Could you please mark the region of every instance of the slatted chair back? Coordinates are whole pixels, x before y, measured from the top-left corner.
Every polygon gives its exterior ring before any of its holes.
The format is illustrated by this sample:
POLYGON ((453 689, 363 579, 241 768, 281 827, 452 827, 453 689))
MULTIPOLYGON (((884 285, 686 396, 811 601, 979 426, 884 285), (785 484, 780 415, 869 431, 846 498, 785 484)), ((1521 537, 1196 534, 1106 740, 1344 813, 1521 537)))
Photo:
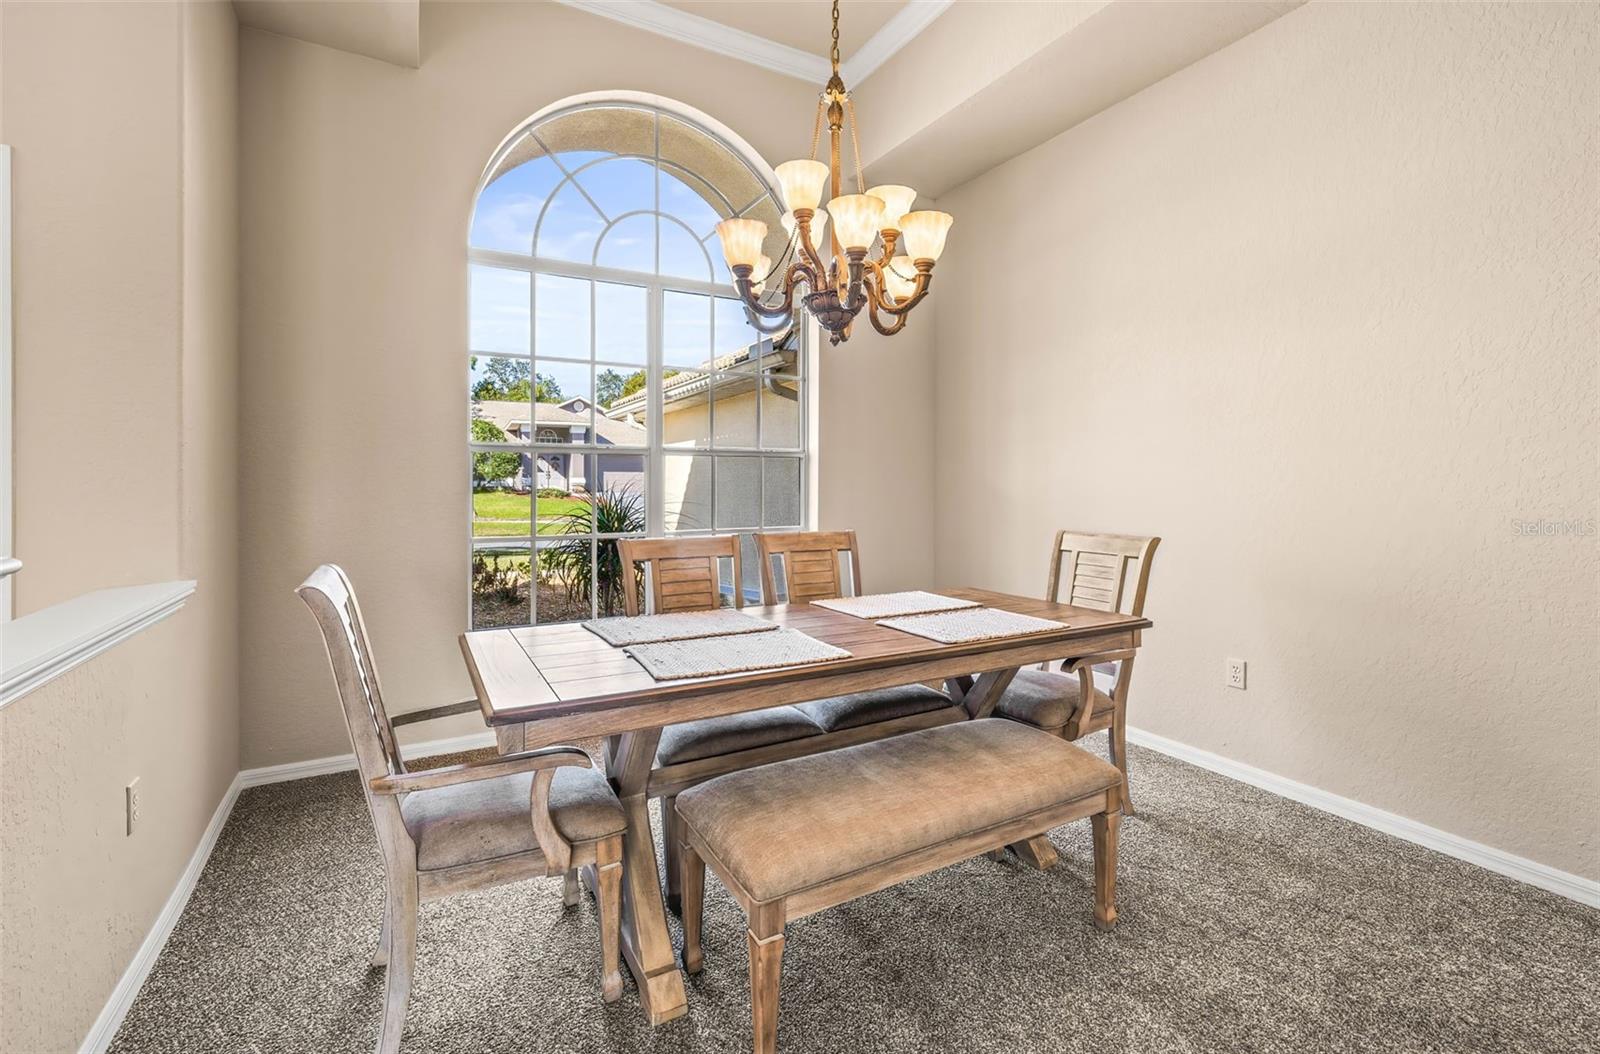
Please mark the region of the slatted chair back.
POLYGON ((755 536, 760 558, 760 567, 764 604, 780 604, 774 571, 774 556, 782 562, 785 589, 784 598, 789 603, 801 603, 843 596, 840 556, 848 553, 853 596, 862 594, 859 552, 854 531, 762 533, 755 536))
POLYGON ((1105 611, 1142 616, 1153 554, 1161 539, 1157 537, 1078 533, 1065 530, 1058 532, 1052 552, 1046 600, 1105 611))
MULTIPOLYGON (((652 608, 655 613, 712 610, 723 606, 720 566, 722 558, 732 561, 732 598, 734 607, 743 607, 740 538, 736 535, 724 536, 663 539, 622 539, 618 541, 625 581, 629 580, 636 566, 644 564, 652 608)), ((624 596, 626 613, 632 617, 640 614, 640 595, 637 589, 627 588, 624 596)))
POLYGON ((397 795, 373 795, 367 783, 374 778, 402 774, 407 771, 395 739, 394 730, 384 706, 381 687, 360 608, 347 575, 336 565, 324 564, 315 569, 296 590, 318 622, 334 676, 370 810, 386 856, 392 856, 398 847, 386 843, 404 829, 399 818, 397 795))

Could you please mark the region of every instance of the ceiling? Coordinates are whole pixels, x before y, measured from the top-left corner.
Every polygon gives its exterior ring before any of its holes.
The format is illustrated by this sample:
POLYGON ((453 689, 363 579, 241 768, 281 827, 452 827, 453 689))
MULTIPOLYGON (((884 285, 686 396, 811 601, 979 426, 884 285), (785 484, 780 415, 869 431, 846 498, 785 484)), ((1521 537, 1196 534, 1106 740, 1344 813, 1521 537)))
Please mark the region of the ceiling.
MULTIPOLYGON (((663 0, 665 5, 823 58, 828 56, 831 43, 830 0, 768 0, 761 2, 746 0, 663 0)), ((907 0, 841 0, 841 55, 846 60, 908 5, 907 0)))

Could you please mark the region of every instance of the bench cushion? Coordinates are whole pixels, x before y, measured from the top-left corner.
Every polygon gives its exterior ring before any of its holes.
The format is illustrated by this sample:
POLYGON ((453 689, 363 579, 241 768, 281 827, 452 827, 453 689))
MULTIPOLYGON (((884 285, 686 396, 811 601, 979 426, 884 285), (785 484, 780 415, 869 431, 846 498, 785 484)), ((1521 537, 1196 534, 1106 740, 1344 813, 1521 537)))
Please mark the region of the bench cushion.
MULTIPOLYGON (((1029 668, 1019 671, 996 705, 995 715, 1026 723, 1038 728, 1054 731, 1065 727, 1076 710, 1081 694, 1079 677, 1029 668)), ((1097 668, 1095 675, 1094 710, 1112 710, 1112 699, 1099 687, 1100 675, 1097 668)))
POLYGON ((1089 797, 1121 783, 1117 768, 1059 738, 1015 722, 987 719, 937 727, 878 741, 729 774, 682 792, 677 798, 677 812, 719 864, 756 902, 775 900, 846 875, 1046 809, 1089 797))
POLYGON ((844 730, 915 715, 952 706, 949 698, 942 692, 921 684, 914 684, 852 694, 800 704, 798 708, 827 732, 844 730))
POLYGON ((795 706, 781 706, 764 710, 740 713, 668 726, 663 732, 657 749, 657 765, 669 765, 723 755, 822 734, 823 729, 795 706))
MULTIPOLYGON (((416 844, 418 870, 432 870, 533 851, 539 848, 532 825, 531 802, 534 773, 528 772, 408 793, 401 806, 403 821, 416 844)), ((558 831, 571 842, 591 841, 622 832, 627 827, 624 814, 605 776, 593 769, 563 767, 553 777, 550 796, 551 816, 558 831)))

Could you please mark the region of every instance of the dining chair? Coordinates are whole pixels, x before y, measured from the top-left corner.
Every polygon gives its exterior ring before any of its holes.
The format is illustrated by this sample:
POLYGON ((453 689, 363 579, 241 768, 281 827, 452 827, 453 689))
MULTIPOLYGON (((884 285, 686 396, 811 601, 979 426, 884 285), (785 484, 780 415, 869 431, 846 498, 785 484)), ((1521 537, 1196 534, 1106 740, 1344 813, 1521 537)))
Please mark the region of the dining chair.
MULTIPOLYGON (((848 696, 675 724, 663 729, 649 783, 649 794, 662 800, 668 904, 675 912, 681 905, 676 806, 676 793, 725 773, 966 719, 966 712, 943 693, 922 685, 909 685, 848 696)), ((624 578, 644 568, 655 611, 709 610, 722 605, 724 595, 719 580, 719 562, 732 559, 734 606, 740 606, 740 537, 734 536, 667 539, 624 539, 619 542, 624 578)), ((853 532, 756 536, 757 547, 791 545, 795 553, 854 551, 853 532)), ((767 602, 772 602, 769 566, 762 580, 767 602)), ((625 605, 628 615, 639 614, 637 594, 625 605)))
MULTIPOLYGON (((577 904, 579 874, 596 894, 600 927, 603 1000, 618 1000, 622 990, 619 959, 624 814, 606 778, 592 768, 589 756, 575 747, 555 747, 420 771, 409 770, 397 746, 393 723, 387 715, 366 628, 349 579, 337 565, 321 565, 295 590, 319 622, 384 862, 386 901, 374 966, 386 967, 386 996, 377 1054, 394 1054, 399 1049, 414 970, 418 904, 452 894, 540 877, 564 876, 564 902, 577 904)), ((457 712, 456 704, 439 710, 457 712)))
MULTIPOLYGON (((999 700, 994 715, 1026 723, 1073 741, 1097 731, 1108 731, 1111 758, 1127 782, 1126 711, 1135 653, 1130 650, 1087 656, 1052 671, 1048 662, 1037 669, 1019 671, 999 700)), ((1057 533, 1050 557, 1046 601, 1142 617, 1153 556, 1160 541, 1158 537, 1082 533, 1063 530, 1057 533)), ((1135 812, 1127 786, 1122 797, 1124 812, 1132 816, 1135 812)))
MULTIPOLYGON (((734 608, 743 608, 740 538, 736 535, 658 539, 619 539, 618 546, 625 584, 631 581, 636 570, 644 571, 653 613, 709 610, 723 606, 720 565, 721 559, 730 559, 732 564, 731 597, 734 608)), ((624 605, 627 616, 641 615, 641 596, 638 588, 624 588, 624 605)))
POLYGON ((758 533, 755 538, 758 549, 764 604, 778 604, 780 595, 790 604, 837 598, 844 595, 841 558, 848 558, 851 594, 860 596, 862 591, 859 548, 854 530, 828 532, 758 533), (782 594, 777 589, 774 563, 781 565, 785 588, 782 594))

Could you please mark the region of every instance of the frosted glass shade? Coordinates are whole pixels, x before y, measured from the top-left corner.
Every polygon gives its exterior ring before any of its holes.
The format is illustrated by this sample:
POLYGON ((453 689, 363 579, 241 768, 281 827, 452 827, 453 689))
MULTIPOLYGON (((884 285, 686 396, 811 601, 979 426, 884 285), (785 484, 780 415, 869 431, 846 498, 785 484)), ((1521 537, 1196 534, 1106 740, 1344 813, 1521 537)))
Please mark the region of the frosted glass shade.
MULTIPOLYGON (((810 220, 809 226, 813 244, 820 246, 825 236, 829 219, 828 214, 825 210, 817 209, 810 220)), ((781 222, 787 234, 792 238, 796 229, 796 222, 792 212, 784 212, 781 218, 781 222)))
POLYGON ((871 246, 881 225, 885 211, 884 204, 879 198, 865 194, 837 196, 828 203, 828 211, 833 217, 835 225, 835 234, 843 248, 865 250, 871 246))
POLYGON ((880 228, 898 230, 901 217, 911 212, 917 193, 914 189, 900 185, 880 185, 869 189, 867 193, 882 200, 885 206, 885 215, 880 228))
POLYGON ((919 211, 906 214, 900 221, 904 249, 914 259, 937 260, 943 251, 948 231, 953 223, 953 217, 945 213, 933 211, 919 211))
POLYGON ((779 181, 786 206, 790 210, 816 208, 821 200, 823 189, 829 176, 828 165, 818 161, 805 159, 785 162, 777 166, 774 171, 779 181))
POLYGON ((907 256, 896 256, 883 269, 884 282, 886 289, 897 303, 903 302, 914 293, 916 286, 915 280, 916 272, 913 260, 907 256))
POLYGON ((730 218, 720 222, 715 226, 721 240, 726 261, 730 268, 743 264, 754 267, 762 257, 762 248, 767 229, 765 222, 746 218, 730 218))
POLYGON ((763 254, 759 259, 752 275, 753 291, 758 295, 763 292, 766 284, 767 277, 772 270, 772 263, 770 257, 763 254))

